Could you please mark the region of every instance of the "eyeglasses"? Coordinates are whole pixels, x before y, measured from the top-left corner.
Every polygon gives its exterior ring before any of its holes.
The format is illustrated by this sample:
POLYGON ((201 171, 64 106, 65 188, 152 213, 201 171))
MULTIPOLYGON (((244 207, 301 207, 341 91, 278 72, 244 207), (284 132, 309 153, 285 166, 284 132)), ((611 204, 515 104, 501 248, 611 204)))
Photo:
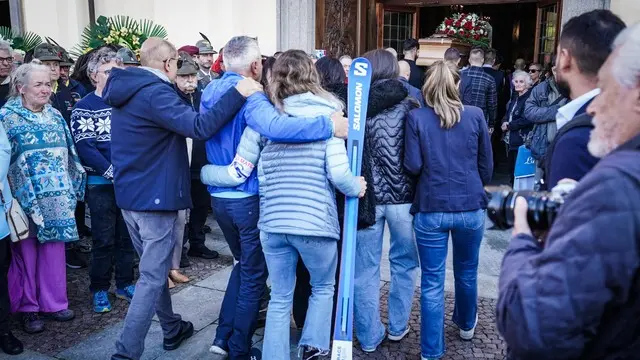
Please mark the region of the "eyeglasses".
POLYGON ((529 69, 529 73, 536 73, 541 71, 538 69, 529 69))
POLYGON ((13 57, 7 57, 5 58, 0 58, 0 63, 6 63, 8 64, 13 63, 13 57))
POLYGON ((181 58, 171 58, 164 60, 163 63, 166 63, 172 60, 177 60, 177 69, 180 69, 182 67, 183 63, 183 59, 181 58))

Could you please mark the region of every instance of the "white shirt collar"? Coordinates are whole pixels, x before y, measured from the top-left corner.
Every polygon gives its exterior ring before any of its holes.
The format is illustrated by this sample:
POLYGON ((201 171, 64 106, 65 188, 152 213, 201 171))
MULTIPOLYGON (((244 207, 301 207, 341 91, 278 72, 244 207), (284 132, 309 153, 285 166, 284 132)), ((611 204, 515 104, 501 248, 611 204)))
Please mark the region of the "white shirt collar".
POLYGON ((5 85, 9 84, 11 80, 10 76, 7 76, 5 79, 0 85, 5 85))
POLYGON ((493 66, 488 64, 484 64, 483 67, 488 68, 493 68, 493 66))
POLYGON ((599 95, 601 90, 598 88, 582 95, 563 106, 564 107, 559 108, 556 117, 557 128, 559 129, 573 119, 578 111, 588 102, 598 95, 599 95))
POLYGON ((141 66, 140 68, 148 71, 154 74, 160 78, 162 80, 166 82, 171 83, 171 81, 167 76, 167 75, 162 72, 161 71, 154 68, 147 67, 145 66, 141 66))

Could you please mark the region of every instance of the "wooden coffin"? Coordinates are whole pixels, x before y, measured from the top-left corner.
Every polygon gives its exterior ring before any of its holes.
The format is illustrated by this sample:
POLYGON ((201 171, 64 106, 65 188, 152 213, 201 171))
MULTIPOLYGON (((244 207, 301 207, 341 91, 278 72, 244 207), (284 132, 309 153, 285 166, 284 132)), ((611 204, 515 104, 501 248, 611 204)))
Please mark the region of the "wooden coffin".
POLYGON ((419 39, 419 56, 416 62, 418 66, 428 66, 439 60, 443 60, 445 51, 451 47, 457 48, 460 51, 462 58, 460 65, 464 65, 467 62, 468 56, 471 46, 456 39, 455 39, 440 35, 435 35, 428 38, 419 39))

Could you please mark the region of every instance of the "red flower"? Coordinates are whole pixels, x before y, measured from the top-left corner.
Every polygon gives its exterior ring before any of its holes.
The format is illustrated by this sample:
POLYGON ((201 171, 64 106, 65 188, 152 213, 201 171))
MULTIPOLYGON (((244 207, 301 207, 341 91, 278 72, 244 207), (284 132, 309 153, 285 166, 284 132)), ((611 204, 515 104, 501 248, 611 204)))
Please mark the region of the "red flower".
POLYGON ((448 33, 448 35, 455 35, 456 32, 453 30, 449 30, 448 33))
POLYGON ((458 20, 455 24, 455 26, 459 28, 460 26, 461 28, 461 20, 458 20))
POLYGON ((473 28, 473 24, 471 22, 467 22, 465 25, 465 28, 468 30, 472 30, 473 28))
POLYGON ((480 40, 481 36, 478 34, 477 33, 474 37, 475 40, 480 40))
POLYGON ((448 18, 445 21, 445 25, 449 26, 452 25, 453 25, 454 21, 452 19, 448 18))

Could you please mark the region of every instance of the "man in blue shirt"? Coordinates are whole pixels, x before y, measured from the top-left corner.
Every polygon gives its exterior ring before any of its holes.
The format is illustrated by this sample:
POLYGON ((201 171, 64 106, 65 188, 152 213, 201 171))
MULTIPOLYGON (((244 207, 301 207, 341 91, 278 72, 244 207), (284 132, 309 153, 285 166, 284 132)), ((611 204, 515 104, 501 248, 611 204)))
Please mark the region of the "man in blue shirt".
MULTIPOLYGON (((236 188, 209 187, 215 216, 234 257, 238 261, 231 274, 220 312, 220 316, 215 338, 209 351, 235 359, 248 359, 253 333, 262 295, 266 285, 267 271, 257 226, 259 215, 258 181, 255 171, 249 170, 247 181, 236 188)), ((328 117, 309 118, 295 118, 284 115, 277 111, 264 94, 257 94, 250 97, 234 119, 211 138, 206 145, 208 162, 217 165, 227 165, 233 162, 239 142, 245 127, 249 126, 270 140, 284 142, 308 142, 328 139, 334 135, 345 138, 344 128, 346 121, 341 114, 334 114, 335 126, 328 117)), ((223 95, 239 81, 245 78, 260 79, 262 74, 261 53, 256 40, 245 36, 231 38, 224 49, 224 62, 226 70, 222 78, 212 81, 202 95, 201 114, 224 101, 223 95)))

